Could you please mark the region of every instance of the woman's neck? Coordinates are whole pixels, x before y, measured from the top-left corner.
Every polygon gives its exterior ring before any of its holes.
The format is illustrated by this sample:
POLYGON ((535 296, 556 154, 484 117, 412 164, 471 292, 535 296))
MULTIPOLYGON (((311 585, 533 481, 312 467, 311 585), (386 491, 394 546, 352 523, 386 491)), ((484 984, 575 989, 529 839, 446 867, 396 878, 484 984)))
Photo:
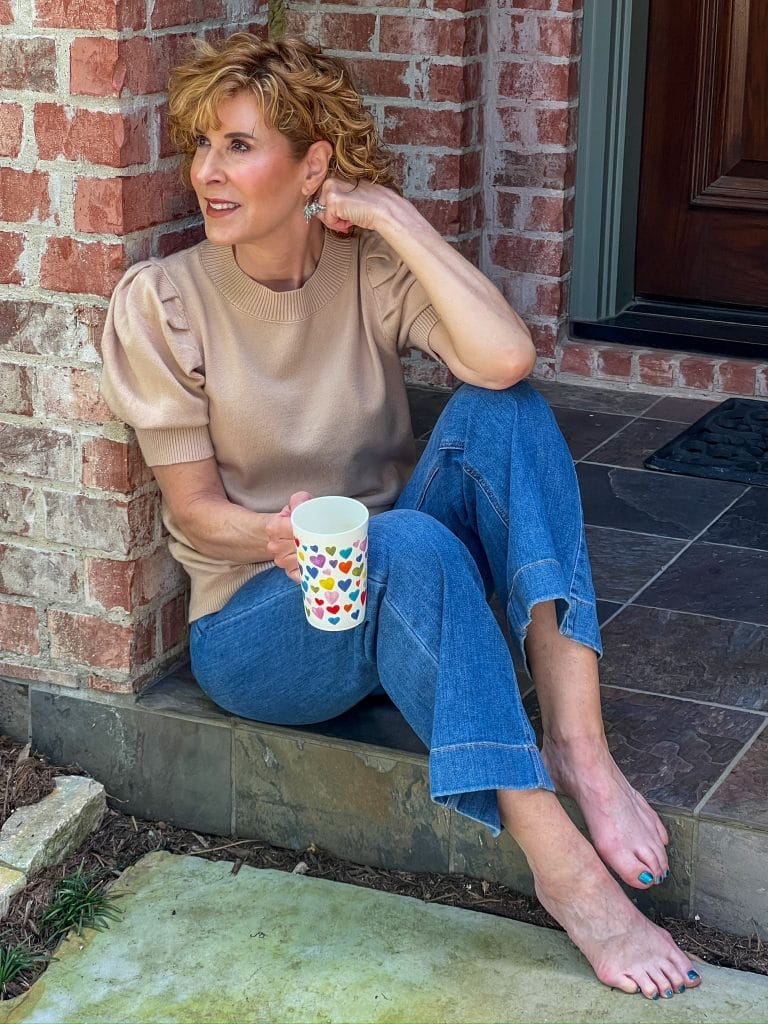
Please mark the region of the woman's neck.
POLYGON ((233 246, 235 260, 242 271, 263 286, 278 292, 300 289, 312 275, 317 267, 322 253, 324 238, 324 229, 320 221, 312 220, 303 238, 295 240, 278 250, 257 244, 243 244, 233 246))

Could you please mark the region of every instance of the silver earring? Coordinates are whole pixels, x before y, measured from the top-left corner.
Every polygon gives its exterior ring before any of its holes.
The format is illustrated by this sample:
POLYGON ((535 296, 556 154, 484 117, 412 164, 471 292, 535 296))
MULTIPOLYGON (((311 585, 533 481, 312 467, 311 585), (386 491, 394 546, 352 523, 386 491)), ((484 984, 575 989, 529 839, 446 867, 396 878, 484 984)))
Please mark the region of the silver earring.
POLYGON ((313 200, 308 202, 304 207, 304 218, 307 223, 311 222, 312 217, 326 211, 326 206, 315 200, 313 200))

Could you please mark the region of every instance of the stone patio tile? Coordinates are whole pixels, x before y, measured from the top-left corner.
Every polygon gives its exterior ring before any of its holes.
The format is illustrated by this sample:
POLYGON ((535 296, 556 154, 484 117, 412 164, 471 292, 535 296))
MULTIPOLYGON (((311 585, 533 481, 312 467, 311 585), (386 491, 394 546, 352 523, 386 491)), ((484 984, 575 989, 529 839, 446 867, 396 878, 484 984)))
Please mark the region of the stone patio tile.
POLYGON ((620 433, 589 453, 588 462, 627 468, 644 469, 644 460, 664 444, 680 434, 680 424, 642 418, 629 423, 620 433))
POLYGON ((702 541, 768 550, 768 487, 760 486, 752 486, 740 500, 720 517, 703 535, 702 541))
POLYGON ((724 780, 710 796, 699 812, 702 817, 731 821, 749 827, 768 831, 768 729, 764 729, 754 742, 744 753, 724 780))
POLYGON ((766 668, 768 664, 768 627, 647 607, 627 606, 602 630, 604 653, 600 668, 603 684, 677 696, 768 713, 768 689, 766 685, 766 668))
POLYGON ((235 831, 238 836, 263 837, 276 844, 299 850, 312 843, 340 857, 369 864, 423 871, 447 871, 449 858, 449 812, 430 801, 426 756, 403 753, 338 739, 317 737, 290 729, 242 724, 234 728, 234 759, 235 831))
POLYGON ((32 692, 32 746, 44 752, 55 765, 75 764, 104 785, 109 798, 124 813, 134 813, 146 818, 170 821, 179 826, 224 835, 229 834, 231 826, 231 786, 230 777, 231 731, 227 725, 186 719, 174 714, 146 711, 124 697, 101 701, 44 691, 32 692))
MULTIPOLYGON (((686 425, 691 425, 721 403, 717 401, 683 398, 672 396, 660 397, 643 415, 657 419, 664 419, 677 422, 686 425)), ((682 427, 677 431, 682 432, 682 427)))
POLYGON ((553 412, 570 450, 573 458, 578 461, 631 421, 630 417, 608 413, 562 407, 553 407, 553 412))
MULTIPOLYGON (((695 869, 695 885, 692 908, 706 925, 713 925, 736 934, 751 935, 757 934, 763 942, 768 940, 768 831, 755 831, 703 820, 699 824, 695 869)), ((768 1003, 763 1017, 755 1020, 768 1020, 768 1003)))
POLYGON ((624 416, 637 416, 648 412, 658 400, 658 396, 652 394, 634 393, 603 388, 573 385, 552 381, 537 380, 531 380, 533 387, 541 393, 552 406, 620 414, 624 416))
POLYGON ((672 560, 684 548, 685 542, 681 540, 601 527, 587 526, 586 533, 595 590, 599 599, 624 603, 630 599, 672 560))

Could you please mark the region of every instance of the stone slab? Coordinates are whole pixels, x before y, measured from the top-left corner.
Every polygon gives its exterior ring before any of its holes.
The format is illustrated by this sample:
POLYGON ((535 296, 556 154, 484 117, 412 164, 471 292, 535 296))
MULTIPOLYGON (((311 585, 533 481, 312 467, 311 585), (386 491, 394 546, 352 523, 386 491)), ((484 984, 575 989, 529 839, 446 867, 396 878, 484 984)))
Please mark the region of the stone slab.
POLYGON ((122 875, 115 890, 124 893, 122 918, 107 931, 70 935, 45 973, 25 995, 0 1006, 1 1024, 136 1022, 328 1022, 407 1022, 429 1024, 553 1021, 598 1024, 681 1024, 707 1022, 738 1024, 768 1020, 768 978, 703 966, 703 987, 659 1004, 602 987, 564 934, 492 916, 314 878, 244 867, 233 877, 230 864, 158 853, 148 855, 122 875))
POLYGON ((24 873, 0 864, 0 920, 5 917, 9 909, 11 898, 23 889, 26 884, 27 877, 24 873))
POLYGON ((43 867, 57 864, 82 845, 85 838, 100 825, 106 810, 106 799, 103 785, 90 778, 75 776, 55 776, 55 790, 35 804, 18 808, 8 818, 0 830, 0 863, 31 875, 43 867))

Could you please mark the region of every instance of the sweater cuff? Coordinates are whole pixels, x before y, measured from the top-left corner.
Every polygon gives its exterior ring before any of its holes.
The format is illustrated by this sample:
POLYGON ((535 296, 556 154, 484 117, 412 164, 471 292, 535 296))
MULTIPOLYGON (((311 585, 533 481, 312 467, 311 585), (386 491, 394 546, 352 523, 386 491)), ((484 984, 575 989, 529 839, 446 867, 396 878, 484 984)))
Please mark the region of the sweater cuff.
POLYGON ((204 460, 215 455, 207 426, 186 428, 136 429, 136 434, 144 459, 148 466, 165 465, 204 460))
POLYGON ((432 328, 440 321, 440 317, 431 305, 424 308, 415 319, 409 332, 409 343, 430 355, 434 358, 437 358, 429 346, 428 339, 432 328))

